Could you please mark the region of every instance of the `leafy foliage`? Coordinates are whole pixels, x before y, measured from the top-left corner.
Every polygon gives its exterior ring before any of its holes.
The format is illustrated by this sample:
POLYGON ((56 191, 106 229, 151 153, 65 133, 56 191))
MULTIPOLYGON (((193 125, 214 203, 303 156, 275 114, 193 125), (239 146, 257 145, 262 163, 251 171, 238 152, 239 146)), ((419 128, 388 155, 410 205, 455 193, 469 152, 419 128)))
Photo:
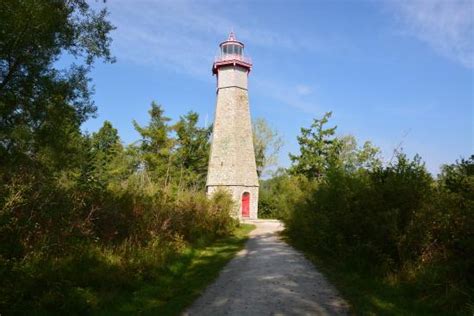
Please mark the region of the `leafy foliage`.
MULTIPOLYGON (((107 20, 107 10, 95 11, 83 0, 2 0, 0 4, 0 279, 0 311, 10 314, 39 313, 90 313, 101 309, 105 304, 99 298, 133 292, 146 280, 162 280, 173 267, 173 259, 185 257, 191 246, 203 246, 218 238, 230 235, 237 223, 230 215, 234 204, 226 192, 218 192, 209 200, 203 192, 209 146, 210 128, 198 127, 199 116, 191 111, 173 124, 159 104, 152 102, 149 122, 145 127, 133 122, 142 139, 130 146, 123 145, 115 128, 107 120, 97 133, 85 136, 80 129, 81 124, 96 113, 88 73, 96 60, 113 61, 110 50, 112 24, 107 20)), ((409 158, 399 151, 393 162, 382 164, 378 149, 367 141, 361 148, 352 136, 336 137, 336 127, 325 128, 332 113, 326 113, 322 119, 315 119, 309 128, 302 128, 298 139, 300 154, 290 155, 293 164, 290 169, 277 171, 271 179, 263 180, 260 195, 261 217, 278 217, 285 221, 289 237, 305 245, 309 252, 330 263, 392 283, 412 287, 410 299, 429 301, 436 309, 450 313, 472 314, 473 298, 474 156, 444 167, 436 180, 427 172, 420 157, 409 158)), ((254 124, 255 148, 260 177, 270 165, 281 143, 277 134, 262 120, 254 124)))
POLYGON ((322 119, 314 119, 314 120, 310 128, 301 128, 301 135, 297 137, 298 142, 300 146, 300 154, 296 155, 290 154, 290 158, 293 164, 291 170, 292 173, 297 174, 301 174, 307 177, 308 179, 321 178, 326 170, 333 164, 340 150, 340 143, 338 139, 334 137, 336 127, 328 128, 323 128, 333 113, 329 112, 324 115, 322 119))
POLYGON ((217 239, 230 236, 237 224, 230 214, 233 207, 231 198, 226 192, 218 192, 209 200, 202 191, 208 157, 210 128, 198 128, 198 114, 190 112, 172 126, 160 105, 152 103, 149 123, 143 127, 133 122, 142 139, 130 146, 124 146, 116 129, 106 120, 98 132, 85 136, 80 129, 81 124, 97 111, 91 97, 93 92, 88 74, 96 59, 113 62, 109 49, 111 25, 104 10, 96 12, 83 0, 59 1, 7 1, 0 1, 0 277, 2 281, 0 292, 0 311, 9 314, 42 314, 89 313, 101 309, 115 295, 131 294, 145 280, 164 281, 156 276, 171 275, 166 270, 175 258, 182 258, 187 249, 205 246, 217 239), (68 66, 67 60, 75 60, 68 66), (66 65, 63 70, 57 65, 66 65))
POLYGON ((62 169, 74 162, 67 158, 78 150, 75 145, 80 136, 79 125, 95 112, 95 106, 90 98, 91 90, 87 74, 94 61, 98 58, 113 62, 109 49, 111 40, 108 34, 114 28, 106 19, 107 11, 96 12, 90 9, 86 1, 81 0, 65 1, 21 1, 7 0, 0 3, 0 158, 3 176, 7 176, 9 170, 18 169, 19 163, 26 169, 28 164, 42 164, 44 168, 62 169), (81 64, 73 64, 62 70, 55 69, 55 64, 64 52, 85 61, 81 64))
POLYGON ((135 129, 139 132, 142 137, 137 146, 131 148, 136 152, 136 156, 141 157, 138 164, 144 173, 155 181, 161 181, 166 186, 173 184, 181 188, 204 188, 207 171, 207 166, 209 157, 210 143, 210 138, 212 127, 206 127, 202 128, 197 126, 199 118, 198 114, 194 112, 190 112, 182 117, 173 125, 168 124, 172 120, 165 116, 163 108, 154 102, 151 103, 150 120, 148 126, 142 127, 137 123, 133 122, 135 129))
POLYGON ((137 122, 133 122, 135 129, 141 134, 141 139, 138 148, 139 153, 143 160, 143 168, 148 171, 152 171, 151 174, 153 180, 164 179, 166 183, 168 181, 171 165, 171 153, 173 146, 173 140, 168 136, 172 128, 167 124, 171 119, 165 116, 162 107, 154 102, 152 102, 150 112, 150 121, 147 127, 141 127, 137 122))
POLYGON ((257 169, 257 173, 260 178, 265 175, 266 171, 277 163, 277 155, 283 144, 283 141, 276 130, 271 128, 268 124, 265 119, 259 118, 254 121, 252 125, 253 131, 253 142, 255 154, 257 169))
POLYGON ((302 129, 302 135, 297 138, 300 145, 300 155, 291 155, 293 162, 290 174, 283 172, 264 182, 261 188, 261 207, 264 213, 280 217, 285 221, 288 236, 321 261, 343 271, 351 271, 403 287, 410 288, 408 300, 422 302, 448 314, 467 314, 472 313, 474 275, 471 270, 474 265, 472 257, 474 242, 472 231, 474 214, 474 156, 443 167, 439 179, 434 179, 427 171, 419 155, 410 160, 403 152, 396 152, 394 160, 384 165, 379 157, 378 150, 367 142, 360 148, 352 136, 335 137, 335 128, 323 128, 331 114, 327 113, 321 120, 316 119, 310 129, 302 129))
POLYGON ((202 128, 197 126, 199 115, 194 112, 190 112, 184 116, 181 116, 179 121, 173 127, 176 134, 176 146, 173 161, 177 170, 179 170, 178 182, 193 186, 197 188, 204 188, 206 179, 209 155, 210 147, 210 137, 212 130, 212 126, 202 128))

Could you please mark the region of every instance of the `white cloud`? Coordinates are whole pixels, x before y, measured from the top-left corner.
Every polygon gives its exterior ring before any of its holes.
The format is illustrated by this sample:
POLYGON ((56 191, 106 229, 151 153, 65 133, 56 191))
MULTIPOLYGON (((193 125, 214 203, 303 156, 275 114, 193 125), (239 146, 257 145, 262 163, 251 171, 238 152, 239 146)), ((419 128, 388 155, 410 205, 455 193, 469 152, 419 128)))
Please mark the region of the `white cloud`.
MULTIPOLYGON (((125 0, 116 0, 107 2, 111 14, 110 19, 117 28, 113 35, 113 49, 119 61, 124 60, 138 64, 148 66, 166 67, 172 70, 192 77, 198 80, 214 80, 210 74, 210 69, 214 58, 218 52, 218 42, 226 38, 230 30, 234 30, 238 38, 250 47, 259 48, 271 47, 280 51, 311 51, 318 48, 315 40, 309 42, 303 33, 296 37, 267 29, 264 25, 255 25, 241 19, 242 15, 235 12, 229 14, 219 11, 221 7, 218 2, 208 1, 201 1, 197 2, 189 0, 162 1, 140 0, 133 1, 125 0)), ((304 101, 303 97, 308 96, 313 92, 309 85, 287 85, 287 83, 274 78, 270 82, 255 78, 255 92, 271 97, 287 105, 307 112, 313 110, 313 102, 304 101)))
POLYGON ((268 97, 306 113, 314 115, 320 114, 321 109, 316 100, 309 95, 312 91, 311 87, 304 85, 299 85, 295 86, 290 84, 284 83, 266 78, 264 79, 257 77, 253 81, 255 88, 262 92, 268 97), (306 93, 301 93, 301 89, 306 93))
POLYGON ((310 86, 303 84, 299 84, 301 85, 297 85, 295 91, 300 95, 304 96, 312 94, 313 90, 310 86))
POLYGON ((428 44, 436 51, 440 54, 469 68, 474 68, 474 2, 462 0, 408 0, 400 1, 388 1, 390 9, 392 7, 400 20, 405 32, 428 44))
POLYGON ((112 22, 118 27, 114 35, 114 49, 119 59, 130 61, 138 64, 156 66, 163 66, 192 76, 205 78, 210 72, 210 65, 214 56, 213 47, 206 44, 206 38, 210 32, 215 33, 212 27, 213 23, 219 23, 216 19, 206 18, 196 13, 182 1, 169 2, 165 1, 118 1, 109 2, 112 22))
POLYGON ((115 0, 107 3, 111 13, 111 21, 118 27, 114 34, 114 44, 117 57, 137 63, 148 65, 165 65, 175 70, 199 77, 208 74, 213 59, 217 53, 217 41, 225 39, 230 30, 235 30, 238 38, 253 47, 271 47, 282 50, 294 50, 303 49, 310 50, 314 48, 302 37, 298 39, 291 36, 286 36, 259 26, 244 24, 239 14, 229 16, 222 12, 218 12, 219 7, 218 3, 210 2, 197 2, 188 0, 162 1, 140 0, 135 1, 115 0))

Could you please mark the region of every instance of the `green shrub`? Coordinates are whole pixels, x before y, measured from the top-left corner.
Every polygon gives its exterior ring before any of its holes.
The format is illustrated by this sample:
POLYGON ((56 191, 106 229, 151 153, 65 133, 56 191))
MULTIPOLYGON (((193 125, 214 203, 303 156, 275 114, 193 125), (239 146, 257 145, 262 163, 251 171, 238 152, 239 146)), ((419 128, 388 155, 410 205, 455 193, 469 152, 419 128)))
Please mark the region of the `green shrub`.
MULTIPOLYGON (((474 240, 472 230, 474 226, 474 157, 445 167, 438 181, 434 180, 426 170, 420 158, 409 159, 403 154, 398 154, 394 162, 384 167, 350 170, 336 166, 327 169, 325 175, 312 186, 306 185, 301 188, 302 193, 292 206, 277 202, 273 209, 286 208, 289 216, 283 217, 289 236, 320 257, 346 266, 365 274, 370 274, 382 278, 390 276, 390 280, 409 285, 415 289, 419 299, 429 300, 434 307, 451 312, 462 310, 467 311, 473 299, 474 240)), ((273 193, 282 180, 273 180, 273 193)))
POLYGON ((160 268, 165 269, 168 262, 180 254, 191 244, 205 245, 219 237, 228 236, 238 224, 231 214, 233 207, 231 196, 225 192, 218 192, 209 200, 203 192, 185 191, 177 195, 168 193, 151 182, 146 185, 138 185, 132 181, 128 185, 114 189, 86 190, 79 187, 63 188, 59 186, 45 186, 31 181, 29 185, 9 186, 10 194, 4 197, 0 226, 0 277, 2 281, 0 292, 0 310, 6 313, 21 313, 27 310, 42 313, 88 313, 104 303, 99 298, 104 297, 103 293, 112 293, 125 289, 131 289, 144 280, 157 279, 160 268))

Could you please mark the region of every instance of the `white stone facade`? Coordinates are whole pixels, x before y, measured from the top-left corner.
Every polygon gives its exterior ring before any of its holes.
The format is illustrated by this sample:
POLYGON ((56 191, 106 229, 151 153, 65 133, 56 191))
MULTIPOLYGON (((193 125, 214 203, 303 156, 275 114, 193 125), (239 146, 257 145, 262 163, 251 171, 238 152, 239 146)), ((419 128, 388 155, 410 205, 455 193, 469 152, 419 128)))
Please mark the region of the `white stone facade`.
POLYGON ((249 219, 258 219, 258 189, 259 185, 256 167, 247 87, 248 68, 233 64, 222 66, 217 69, 217 98, 210 156, 207 179, 207 191, 210 195, 220 187, 230 191, 236 203, 236 216, 242 219, 242 195, 246 192, 250 193, 249 210, 249 219))
POLYGON ((258 200, 259 186, 225 186, 219 185, 213 186, 211 185, 207 187, 207 194, 210 196, 216 191, 220 189, 227 190, 231 194, 233 198, 235 203, 234 216, 240 219, 243 219, 241 209, 242 211, 242 197, 245 192, 248 192, 250 195, 250 213, 248 219, 258 219, 258 200))
POLYGON ((238 87, 243 89, 248 90, 248 72, 245 68, 238 66, 225 66, 219 68, 217 82, 217 89, 232 87, 238 87))

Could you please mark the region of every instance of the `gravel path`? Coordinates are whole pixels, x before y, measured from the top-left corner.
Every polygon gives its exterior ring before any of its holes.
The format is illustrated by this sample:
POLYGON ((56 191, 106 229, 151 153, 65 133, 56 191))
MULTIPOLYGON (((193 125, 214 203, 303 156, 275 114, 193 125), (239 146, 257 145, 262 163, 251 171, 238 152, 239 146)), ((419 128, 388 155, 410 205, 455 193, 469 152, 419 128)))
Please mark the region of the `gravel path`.
POLYGON ((348 315, 348 305, 337 293, 335 288, 331 286, 328 282, 303 255, 278 238, 278 232, 283 228, 281 222, 274 220, 258 220, 249 222, 258 226, 251 234, 246 246, 223 270, 216 281, 206 289, 203 294, 183 315, 304 315, 348 315))

